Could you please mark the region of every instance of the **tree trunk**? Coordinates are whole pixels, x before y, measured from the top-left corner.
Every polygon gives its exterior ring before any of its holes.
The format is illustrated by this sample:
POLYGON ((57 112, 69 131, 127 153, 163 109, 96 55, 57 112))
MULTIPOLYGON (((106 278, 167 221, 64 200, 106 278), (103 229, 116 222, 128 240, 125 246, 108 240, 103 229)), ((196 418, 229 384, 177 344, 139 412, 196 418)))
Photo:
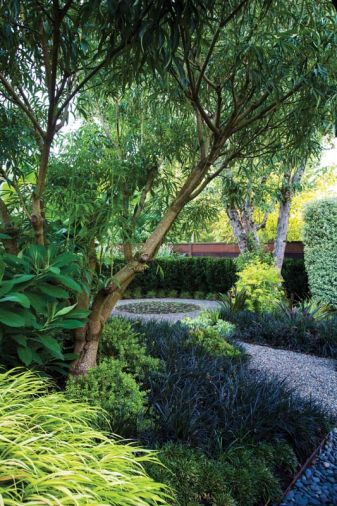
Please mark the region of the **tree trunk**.
POLYGON ((45 140, 41 148, 41 155, 40 164, 37 181, 36 189, 33 194, 32 201, 32 206, 31 223, 35 233, 35 240, 37 244, 44 245, 44 221, 42 203, 42 198, 44 190, 49 160, 50 150, 51 144, 51 140, 45 140))
POLYGON ((280 203, 278 218, 277 229, 273 254, 274 256, 276 267, 281 271, 283 264, 287 237, 289 222, 291 204, 291 200, 290 196, 280 203))
POLYGON ((226 211, 233 231, 238 243, 239 249, 242 254, 248 250, 248 244, 247 235, 242 225, 238 211, 234 208, 228 208, 226 211))
POLYGON ((285 172, 283 184, 281 191, 282 195, 282 199, 280 203, 277 228, 274 249, 273 253, 276 267, 281 271, 283 265, 286 243, 289 224, 290 213, 292 200, 297 187, 301 181, 305 168, 305 163, 297 168, 293 174, 285 172))

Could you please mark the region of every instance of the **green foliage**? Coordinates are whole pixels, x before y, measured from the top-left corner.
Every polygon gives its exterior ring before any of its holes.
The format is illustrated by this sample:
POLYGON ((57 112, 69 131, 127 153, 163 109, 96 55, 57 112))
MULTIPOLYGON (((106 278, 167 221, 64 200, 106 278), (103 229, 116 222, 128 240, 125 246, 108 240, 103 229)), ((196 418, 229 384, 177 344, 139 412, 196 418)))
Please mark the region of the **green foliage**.
POLYGON ((245 289, 238 291, 235 286, 234 288, 230 290, 227 294, 219 294, 219 299, 221 306, 222 310, 226 312, 226 313, 242 311, 246 308, 247 304, 248 295, 245 289))
POLYGON ((85 401, 92 405, 101 407, 107 414, 106 416, 99 416, 96 421, 97 426, 105 430, 110 429, 113 433, 130 437, 137 434, 137 431, 141 429, 143 422, 146 403, 146 395, 145 391, 141 391, 140 387, 132 375, 124 371, 124 364, 117 359, 107 358, 102 360, 96 368, 90 369, 85 376, 73 377, 68 380, 66 391, 67 396, 74 400, 85 401))
POLYGON ((58 254, 56 249, 33 245, 28 247, 17 256, 4 254, 0 262, 0 321, 1 325, 0 334, 0 346, 2 363, 11 366, 20 364, 36 367, 40 369, 59 370, 64 366, 64 361, 71 360, 73 356, 62 353, 62 331, 83 327, 87 315, 87 311, 80 311, 76 309, 76 296, 85 289, 80 280, 82 276, 81 267, 78 257, 71 253, 58 254))
POLYGON ((130 321, 126 319, 114 317, 105 325, 100 341, 99 350, 100 357, 109 357, 117 359, 122 365, 125 372, 129 373, 138 380, 144 382, 150 371, 157 370, 160 365, 159 360, 147 354, 146 347, 142 344, 140 334, 134 331, 133 327, 130 321))
POLYGON ((236 328, 232 323, 219 319, 219 313, 215 311, 204 311, 196 319, 188 318, 182 319, 182 323, 188 327, 189 331, 189 335, 187 342, 193 346, 200 347, 203 353, 205 353, 216 356, 220 356, 237 357, 241 355, 240 350, 228 342, 226 339, 232 337, 236 328))
MULTIPOLYGON (((159 258, 151 262, 148 268, 131 283, 130 289, 140 288, 144 294, 150 290, 156 291, 160 289, 171 290, 175 290, 178 292, 203 292, 207 293, 212 292, 228 291, 234 283, 236 278, 235 271, 235 264, 232 259, 224 258, 200 257, 194 257, 172 256, 164 259, 159 258)), ((115 260, 114 267, 116 271, 120 269, 123 264, 123 260, 115 260)), ((106 267, 105 272, 109 271, 106 267)))
MULTIPOLYGON (((237 278, 237 265, 242 260, 236 259, 205 257, 172 257, 163 259, 157 259, 150 263, 149 268, 143 273, 137 276, 126 293, 125 298, 131 295, 133 298, 154 297, 158 296, 158 290, 164 289, 169 297, 181 296, 181 292, 189 292, 187 298, 205 298, 209 300, 214 300, 218 299, 217 293, 227 293, 233 286, 237 278)), ((289 297, 303 298, 308 295, 307 277, 303 259, 286 258, 283 265, 282 274, 286 291, 289 297)), ((117 272, 123 264, 123 260, 114 260, 114 268, 117 272)), ((103 271, 108 275, 108 270, 106 266, 103 271)), ((271 257, 267 254, 268 262, 271 257)))
POLYGON ((308 297, 309 295, 308 278, 303 259, 299 259, 285 258, 283 264, 281 274, 284 281, 284 288, 288 297, 296 300, 300 300, 308 297))
POLYGON ((282 284, 282 278, 275 266, 257 260, 247 263, 243 270, 238 272, 238 280, 236 284, 236 288, 238 292, 245 291, 247 296, 247 301, 246 301, 248 309, 258 312, 263 310, 265 311, 272 310, 277 302, 281 301, 283 297, 282 284))
POLYGON ((100 506, 113 504, 135 506, 166 504, 166 488, 150 479, 145 472, 143 466, 156 461, 151 453, 131 445, 122 444, 91 427, 92 421, 99 416, 97 411, 87 405, 71 402, 61 393, 51 393, 48 383, 28 372, 14 371, 0 374, 0 424, 2 436, 0 442, 0 502, 8 506, 22 506, 28 504, 57 504, 61 506, 100 506))
POLYGON ((245 444, 239 447, 234 447, 223 453, 217 458, 209 458, 202 451, 177 444, 168 443, 159 450, 159 458, 165 467, 150 466, 149 471, 153 478, 171 485, 176 491, 174 504, 194 506, 205 504, 224 506, 253 506, 271 501, 278 501, 282 494, 282 486, 279 479, 275 475, 277 470, 281 469, 287 472, 296 470, 297 460, 290 447, 285 444, 280 444, 273 446, 266 444, 245 444))
MULTIPOLYGON (((216 356, 220 356, 237 357, 241 355, 241 352, 225 340, 223 336, 216 327, 210 327, 206 328, 201 327, 197 328, 194 328, 190 330, 188 342, 198 347, 205 353, 216 356)), ((233 327, 231 323, 223 322, 228 325, 223 325, 225 332, 230 332, 233 327)))
POLYGON ((292 307, 278 305, 272 313, 259 313, 247 312, 230 313, 225 311, 223 315, 224 318, 233 322, 236 327, 235 337, 241 340, 261 344, 271 345, 272 346, 325 357, 337 358, 337 320, 336 316, 320 317, 326 313, 316 306, 311 308, 306 304, 303 303, 292 307))
POLYGON ((304 232, 303 230, 305 249, 305 263, 308 274, 309 284, 311 293, 314 298, 322 302, 337 306, 337 273, 336 269, 337 259, 337 201, 334 197, 311 202, 306 206, 304 218, 304 232))

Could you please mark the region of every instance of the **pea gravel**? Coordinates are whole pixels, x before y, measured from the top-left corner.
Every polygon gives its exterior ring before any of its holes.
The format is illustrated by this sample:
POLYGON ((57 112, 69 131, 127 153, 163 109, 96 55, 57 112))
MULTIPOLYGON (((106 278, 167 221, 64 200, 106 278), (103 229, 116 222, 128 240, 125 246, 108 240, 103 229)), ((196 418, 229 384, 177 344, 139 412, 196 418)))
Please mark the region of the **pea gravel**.
POLYGON ((295 388, 299 395, 306 398, 310 398, 332 414, 337 418, 337 380, 336 361, 332 359, 323 358, 290 351, 271 348, 270 347, 244 343, 240 343, 251 356, 251 367, 257 371, 266 371, 278 376, 281 379, 286 381, 291 387, 295 388))

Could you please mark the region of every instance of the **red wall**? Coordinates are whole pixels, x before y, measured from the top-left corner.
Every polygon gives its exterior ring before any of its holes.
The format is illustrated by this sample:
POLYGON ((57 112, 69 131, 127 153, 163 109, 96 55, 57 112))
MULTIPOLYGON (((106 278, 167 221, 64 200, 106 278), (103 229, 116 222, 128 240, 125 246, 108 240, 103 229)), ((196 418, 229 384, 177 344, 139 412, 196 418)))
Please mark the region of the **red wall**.
MULTIPOLYGON (((239 249, 237 244, 213 243, 185 243, 183 244, 177 244, 173 245, 174 251, 185 254, 189 256, 207 256, 230 257, 235 257, 239 255, 239 249)), ((286 257, 297 258, 303 258, 303 242, 287 242, 286 246, 285 255, 286 257)), ((274 246, 273 243, 268 243, 266 246, 269 251, 272 251, 274 246)))

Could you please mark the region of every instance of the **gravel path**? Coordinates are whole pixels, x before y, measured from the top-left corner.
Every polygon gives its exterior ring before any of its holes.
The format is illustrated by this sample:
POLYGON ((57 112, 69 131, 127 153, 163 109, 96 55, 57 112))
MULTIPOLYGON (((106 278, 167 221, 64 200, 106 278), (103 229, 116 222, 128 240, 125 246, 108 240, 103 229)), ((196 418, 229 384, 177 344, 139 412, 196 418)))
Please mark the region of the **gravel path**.
POLYGON ((145 299, 124 299, 118 302, 112 313, 113 316, 122 316, 133 319, 153 320, 168 321, 174 323, 186 317, 197 317, 202 310, 218 309, 218 302, 214 301, 188 299, 166 298, 162 298, 158 299, 154 298, 147 298, 145 299), (182 303, 193 304, 200 307, 199 310, 186 313, 151 314, 134 314, 129 312, 123 311, 123 305, 145 302, 156 302, 154 301, 169 302, 178 302, 182 303))
POLYGON ((317 357, 300 353, 247 343, 240 343, 251 356, 251 367, 257 370, 269 371, 288 383, 290 386, 295 388, 301 396, 311 398, 334 415, 337 417, 337 377, 336 364, 335 360, 317 357))

